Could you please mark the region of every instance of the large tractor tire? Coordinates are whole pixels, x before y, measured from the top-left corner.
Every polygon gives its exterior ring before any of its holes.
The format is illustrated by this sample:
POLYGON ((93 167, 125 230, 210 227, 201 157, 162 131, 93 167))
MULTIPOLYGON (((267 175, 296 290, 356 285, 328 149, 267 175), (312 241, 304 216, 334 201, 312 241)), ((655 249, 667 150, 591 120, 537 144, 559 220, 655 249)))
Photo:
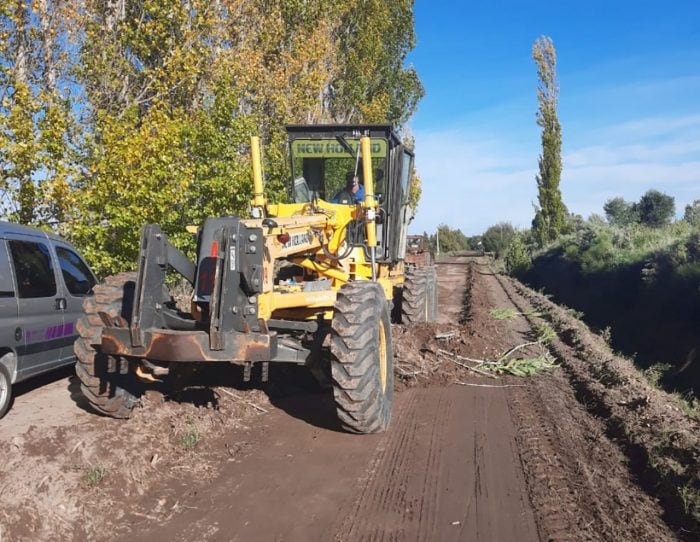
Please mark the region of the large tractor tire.
POLYGON ((405 324, 432 322, 437 321, 437 273, 434 266, 416 268, 407 272, 401 295, 401 322, 405 324))
POLYGON ((393 354, 391 338, 390 312, 383 288, 377 282, 359 281, 346 284, 340 290, 335 304, 331 335, 331 369, 337 414, 344 429, 356 433, 374 433, 386 430, 390 422, 393 398, 393 354))
POLYGON ((77 357, 76 373, 81 383, 81 390, 91 407, 102 414, 116 418, 129 418, 143 391, 143 386, 132 372, 128 360, 122 357, 106 355, 100 351, 102 329, 104 325, 98 313, 105 313, 112 317, 122 316, 124 322, 130 321, 136 273, 122 273, 106 279, 104 283, 94 286, 94 297, 86 298, 83 304, 84 313, 76 325, 79 336, 74 345, 74 350, 77 357))
POLYGON ((429 298, 430 292, 429 277, 425 272, 424 268, 417 268, 406 273, 405 281, 403 285, 401 301, 401 321, 405 324, 411 324, 425 322, 429 320, 430 311, 429 298))
POLYGON ((428 305, 428 322, 436 322, 438 315, 438 282, 437 271, 434 265, 425 268, 425 272, 427 277, 429 289, 428 297, 427 301, 428 305))

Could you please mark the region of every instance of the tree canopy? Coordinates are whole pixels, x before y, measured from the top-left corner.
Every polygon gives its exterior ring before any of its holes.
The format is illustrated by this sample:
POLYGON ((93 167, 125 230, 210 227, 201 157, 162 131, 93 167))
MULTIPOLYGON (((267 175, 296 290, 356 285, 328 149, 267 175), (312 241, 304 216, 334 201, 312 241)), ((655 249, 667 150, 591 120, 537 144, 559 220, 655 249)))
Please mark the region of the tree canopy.
POLYGON ((684 220, 694 226, 700 226, 700 200, 695 200, 690 204, 686 205, 684 215, 684 220))
MULTIPOLYGON (((624 226, 640 223, 652 227, 660 227, 671 222, 675 212, 675 202, 674 198, 657 190, 651 189, 642 196, 638 202, 628 202, 619 196, 605 202, 604 209, 608 222, 613 225, 624 226)), ((689 205, 686 209, 686 214, 690 213, 691 220, 687 220, 692 223, 692 210, 689 205)))
POLYGON ((538 192, 538 204, 533 222, 533 235, 541 246, 556 239, 560 234, 566 222, 567 210, 563 202, 560 189, 562 166, 561 151, 562 141, 561 126, 557 114, 559 87, 556 70, 556 52, 551 38, 543 36, 536 40, 532 50, 532 55, 537 67, 539 83, 537 93, 539 105, 537 116, 537 123, 542 129, 541 137, 542 151, 538 161, 539 171, 536 177, 538 192))
MULTIPOLYGON (((264 165, 268 192, 279 199, 287 172, 283 124, 337 122, 387 122, 401 127, 411 115, 424 92, 419 77, 404 61, 415 42, 412 1, 331 0, 99 0, 19 2, 0 0, 0 203, 4 217, 27 224, 48 225, 76 242, 99 274, 114 272, 134 265, 141 225, 157 221, 179 247, 185 248, 193 243, 184 228, 209 216, 245 212, 250 196, 249 136, 260 135, 265 143, 264 165)), ((420 183, 413 184, 413 200, 420 196, 420 183)))

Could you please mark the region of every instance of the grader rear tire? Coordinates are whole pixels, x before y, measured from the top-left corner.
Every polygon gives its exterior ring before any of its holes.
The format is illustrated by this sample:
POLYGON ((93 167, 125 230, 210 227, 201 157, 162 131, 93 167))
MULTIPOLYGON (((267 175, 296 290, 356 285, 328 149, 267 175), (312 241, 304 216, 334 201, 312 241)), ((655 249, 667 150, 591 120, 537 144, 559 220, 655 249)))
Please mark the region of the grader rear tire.
POLYGON ((335 304, 331 335, 331 369, 337 414, 344 429, 356 433, 374 433, 386 430, 390 423, 393 398, 393 356, 389 305, 386 301, 384 290, 379 284, 367 281, 347 283, 340 290, 335 304))
POLYGON ((83 305, 84 313, 76 325, 79 336, 74 345, 74 349, 77 359, 75 370, 81 384, 81 390, 91 407, 104 415, 116 418, 129 418, 143 390, 143 386, 130 371, 128 359, 115 356, 109 356, 100 352, 101 334, 104 325, 99 315, 100 311, 114 317, 121 316, 126 321, 130 320, 136 273, 122 273, 108 278, 94 288, 95 296, 85 299, 83 305))
POLYGON ((409 324, 420 323, 429 321, 430 313, 430 305, 429 300, 430 288, 429 277, 424 268, 418 268, 406 273, 405 281, 403 285, 401 304, 401 317, 402 323, 409 324))
POLYGON ((428 322, 436 322, 438 314, 438 287, 437 272, 434 266, 425 267, 425 272, 428 282, 428 295, 426 301, 428 305, 428 322))

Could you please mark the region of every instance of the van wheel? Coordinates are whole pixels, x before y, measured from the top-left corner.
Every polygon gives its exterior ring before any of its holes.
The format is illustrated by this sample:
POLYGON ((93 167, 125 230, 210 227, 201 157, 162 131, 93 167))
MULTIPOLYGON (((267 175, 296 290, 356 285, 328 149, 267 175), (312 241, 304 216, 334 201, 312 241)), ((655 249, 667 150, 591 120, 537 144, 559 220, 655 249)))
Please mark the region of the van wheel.
POLYGON ((12 386, 9 372, 5 366, 0 363, 0 419, 4 416, 9 408, 12 400, 12 386))
POLYGON ((345 430, 357 433, 373 433, 386 430, 390 422, 393 398, 393 355, 391 337, 390 312, 383 288, 375 282, 361 281, 346 284, 340 289, 334 309, 331 336, 331 366, 337 414, 345 430))
POLYGON ((98 313, 105 313, 114 318, 120 316, 126 321, 130 321, 136 273, 122 273, 106 279, 104 283, 94 287, 95 296, 85 299, 83 306, 84 313, 76 325, 79 336, 74 345, 74 349, 77 359, 75 370, 81 384, 81 391, 92 408, 105 415, 116 418, 129 418, 144 388, 133 373, 127 358, 103 354, 100 350, 101 336, 104 325, 98 313))

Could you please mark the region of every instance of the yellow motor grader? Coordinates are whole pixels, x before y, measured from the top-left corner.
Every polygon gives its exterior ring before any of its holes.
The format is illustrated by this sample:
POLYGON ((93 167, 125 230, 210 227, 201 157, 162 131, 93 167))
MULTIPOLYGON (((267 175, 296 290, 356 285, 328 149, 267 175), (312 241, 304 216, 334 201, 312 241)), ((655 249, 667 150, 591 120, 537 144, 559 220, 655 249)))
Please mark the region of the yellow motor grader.
POLYGON ((391 317, 413 323, 435 319, 437 291, 434 267, 405 272, 406 229, 411 216, 407 200, 414 158, 389 125, 287 126, 291 172, 288 203, 269 203, 264 192, 259 138, 250 139, 254 192, 249 219, 233 216, 210 218, 197 230, 197 262, 193 262, 170 243, 158 224, 143 227, 137 271, 107 278, 85 302, 75 349, 78 359, 76 369, 84 396, 97 411, 113 417, 127 418, 148 386, 192 364, 230 363, 242 366, 244 380, 250 380, 253 364, 259 364, 262 382, 269 378, 269 363, 308 365, 328 359, 338 416, 344 429, 362 434, 385 430, 390 422, 393 392, 391 317), (166 286, 168 274, 175 270, 192 285, 191 311, 181 312, 166 286))

